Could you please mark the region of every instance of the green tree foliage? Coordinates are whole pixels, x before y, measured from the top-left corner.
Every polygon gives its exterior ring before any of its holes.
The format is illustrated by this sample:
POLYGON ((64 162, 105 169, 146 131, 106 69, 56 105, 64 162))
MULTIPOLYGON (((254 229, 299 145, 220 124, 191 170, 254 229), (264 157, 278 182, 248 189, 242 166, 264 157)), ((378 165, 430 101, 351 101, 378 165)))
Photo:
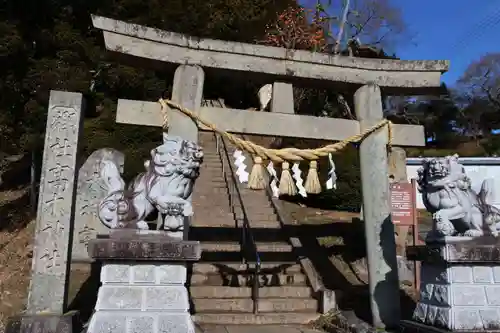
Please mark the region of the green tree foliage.
MULTIPOLYGON (((131 126, 119 126, 114 123, 115 104, 118 98, 154 100, 163 95, 169 96, 173 73, 157 72, 137 67, 127 66, 110 58, 103 44, 101 33, 92 28, 90 14, 96 14, 192 35, 247 42, 262 38, 266 24, 276 18, 277 13, 290 6, 296 5, 295 0, 209 0, 205 1, 189 0, 38 0, 12 1, 0 1, 0 152, 10 153, 38 148, 43 141, 49 95, 50 90, 64 90, 82 92, 90 103, 85 124, 84 156, 98 148, 110 146, 123 150, 127 153, 127 160, 143 160, 137 158, 160 137, 158 129, 138 128, 131 126)), ((208 96, 226 92, 228 84, 208 84, 205 92, 208 96)), ((227 94, 237 100, 249 92, 241 88, 239 92, 227 94)))
MULTIPOLYGON (((49 94, 52 89, 82 92, 90 104, 86 116, 82 158, 97 148, 108 146, 125 151, 127 158, 126 172, 130 175, 142 169, 142 160, 160 137, 159 129, 119 125, 114 122, 117 98, 152 100, 171 94, 172 73, 134 67, 115 61, 104 48, 101 33, 92 28, 90 14, 96 14, 163 29, 198 36, 246 42, 262 42, 268 32, 265 28, 274 23, 285 9, 297 7, 295 0, 164 0, 31 0, 17 1, 0 1, 0 155, 31 151, 42 147, 49 94)), ((425 125, 427 136, 433 138, 432 147, 452 150, 465 140, 474 139, 486 154, 497 154, 500 149, 499 139, 489 133, 500 126, 498 109, 499 55, 490 54, 471 64, 450 97, 413 99, 392 97, 385 102, 388 117, 395 122, 425 125)), ((387 1, 370 1, 354 2, 349 13, 345 35, 346 40, 359 38, 361 43, 353 46, 343 42, 341 54, 361 57, 392 58, 379 48, 393 49, 401 38, 408 39, 408 33, 399 10, 387 1)), ((331 117, 353 118, 352 91, 332 91, 296 88, 294 92, 296 111, 301 114, 331 117)), ((359 208, 359 164, 355 147, 350 147, 347 152, 335 156, 340 189, 315 198, 320 205, 355 210, 359 208)), ((219 78, 209 76, 204 91, 205 98, 225 98, 228 106, 243 108, 255 103, 255 85, 250 82, 235 82, 234 78, 219 78)), ((312 147, 319 144, 297 140, 284 140, 281 146, 312 147)), ((334 32, 340 13, 319 13, 330 17, 327 28, 334 32)), ((439 154, 438 150, 426 151, 418 150, 418 155, 439 154)), ((322 162, 320 168, 325 178, 328 165, 322 162)))

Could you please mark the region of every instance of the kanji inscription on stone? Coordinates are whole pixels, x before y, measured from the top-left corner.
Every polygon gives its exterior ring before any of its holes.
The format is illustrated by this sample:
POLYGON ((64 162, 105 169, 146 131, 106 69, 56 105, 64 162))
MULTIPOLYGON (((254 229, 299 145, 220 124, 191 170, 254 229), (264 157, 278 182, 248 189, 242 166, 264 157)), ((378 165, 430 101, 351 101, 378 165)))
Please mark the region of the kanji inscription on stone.
POLYGON ((33 253, 32 278, 30 285, 27 308, 28 315, 44 311, 61 315, 65 310, 65 292, 67 287, 68 269, 67 263, 71 255, 71 246, 72 222, 75 212, 74 206, 75 196, 75 172, 83 99, 82 94, 58 91, 51 91, 47 121, 43 159, 33 253))

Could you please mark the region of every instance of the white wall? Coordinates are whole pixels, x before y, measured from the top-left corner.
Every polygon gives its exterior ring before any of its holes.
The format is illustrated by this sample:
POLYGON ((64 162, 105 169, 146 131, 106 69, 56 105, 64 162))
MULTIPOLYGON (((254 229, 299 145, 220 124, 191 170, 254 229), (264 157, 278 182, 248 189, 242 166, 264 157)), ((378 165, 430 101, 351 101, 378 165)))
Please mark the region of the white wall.
MULTIPOLYGON (((459 162, 464 166, 466 174, 468 175, 471 180, 473 189, 479 191, 483 180, 487 178, 492 178, 495 182, 495 188, 494 205, 498 208, 500 208, 500 158, 493 157, 491 158, 481 157, 483 158, 459 158, 459 162)), ((423 158, 407 158, 407 169, 408 181, 414 178, 417 179, 417 171, 422 164, 423 158)), ((425 209, 422 201, 421 194, 417 191, 416 195, 417 201, 417 209, 425 209)))

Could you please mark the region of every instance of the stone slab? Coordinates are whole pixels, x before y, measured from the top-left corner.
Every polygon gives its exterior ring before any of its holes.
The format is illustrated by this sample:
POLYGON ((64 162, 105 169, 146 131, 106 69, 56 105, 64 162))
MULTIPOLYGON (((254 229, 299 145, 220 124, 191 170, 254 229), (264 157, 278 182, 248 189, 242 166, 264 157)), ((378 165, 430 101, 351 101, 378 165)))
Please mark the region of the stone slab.
POLYGON ((160 261, 196 261, 200 259, 201 255, 201 249, 200 242, 196 241, 166 241, 162 238, 150 239, 121 239, 117 238, 99 239, 90 240, 88 248, 90 257, 97 260, 137 260, 160 261))
POLYGON ((134 313, 121 311, 105 312, 98 311, 92 316, 87 333, 195 333, 195 329, 189 313, 148 312, 138 313, 134 313))
POLYGON ((82 326, 78 312, 72 311, 63 315, 55 314, 25 315, 21 315, 10 318, 6 327, 5 333, 81 333, 82 326))
POLYGON ((487 263, 500 263, 500 239, 496 239, 491 237, 485 237, 471 238, 462 240, 460 236, 460 241, 454 243, 452 238, 448 238, 445 243, 429 243, 425 245, 409 246, 405 249, 408 260, 413 260, 434 263, 478 263, 482 262, 487 263))
POLYGON ((65 309, 65 298, 68 276, 68 263, 71 258, 71 245, 73 229, 72 221, 75 214, 75 196, 76 160, 81 126, 83 103, 83 96, 79 93, 56 91, 51 91, 48 111, 41 177, 34 241, 32 270, 27 307, 27 314, 36 314, 40 312, 63 314, 65 309))
POLYGON ((72 262, 86 261, 90 260, 87 249, 89 240, 96 238, 98 234, 104 234, 109 233, 110 229, 103 224, 98 217, 98 206, 107 194, 106 186, 100 178, 101 161, 104 159, 114 160, 116 164, 121 166, 123 173, 124 158, 124 154, 114 149, 108 148, 103 148, 92 153, 78 171, 78 176, 76 206, 76 211, 74 223, 72 258, 72 262))
POLYGON ((133 24, 94 15, 92 19, 94 27, 102 30, 107 50, 142 58, 173 63, 204 66, 214 68, 266 74, 274 79, 283 77, 357 84, 362 85, 372 83, 385 87, 399 87, 410 88, 408 94, 420 93, 419 88, 439 88, 441 73, 447 71, 449 65, 448 61, 410 61, 379 59, 367 59, 329 55, 319 53, 258 45, 194 37, 133 24))
MULTIPOLYGON (((310 116, 293 114, 288 110, 280 110, 280 112, 256 112, 252 111, 226 108, 200 107, 199 114, 201 118, 215 125, 218 129, 233 133, 242 133, 260 135, 282 136, 286 137, 291 136, 301 138, 309 138, 338 141, 360 133, 359 121, 352 120, 310 116)), ((117 109, 117 123, 136 124, 147 126, 161 126, 162 120, 159 103, 153 102, 119 99, 117 109)), ((424 126, 393 124, 393 144, 399 146, 425 146, 424 126)), ((177 111, 168 111, 172 114, 177 114, 177 111)))

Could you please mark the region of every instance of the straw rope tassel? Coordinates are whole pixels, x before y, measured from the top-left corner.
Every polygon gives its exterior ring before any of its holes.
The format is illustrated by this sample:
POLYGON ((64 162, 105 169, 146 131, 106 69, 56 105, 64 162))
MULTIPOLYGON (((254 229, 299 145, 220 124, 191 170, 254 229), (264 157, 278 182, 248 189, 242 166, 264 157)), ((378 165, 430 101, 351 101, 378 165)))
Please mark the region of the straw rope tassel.
POLYGON ((262 158, 258 156, 257 155, 254 159, 254 164, 251 171, 248 181, 248 187, 251 189, 257 190, 261 190, 266 188, 266 181, 264 176, 265 172, 264 168, 262 164, 262 158))
POLYGON ((279 190, 280 194, 285 195, 294 196, 298 193, 293 179, 291 173, 290 174, 289 163, 287 162, 283 162, 282 165, 282 169, 281 176, 279 184, 279 190))
POLYGON ((316 194, 320 193, 322 189, 321 186, 319 179, 318 172, 318 165, 317 161, 314 160, 310 162, 310 165, 306 180, 305 186, 306 192, 312 194, 316 194))

